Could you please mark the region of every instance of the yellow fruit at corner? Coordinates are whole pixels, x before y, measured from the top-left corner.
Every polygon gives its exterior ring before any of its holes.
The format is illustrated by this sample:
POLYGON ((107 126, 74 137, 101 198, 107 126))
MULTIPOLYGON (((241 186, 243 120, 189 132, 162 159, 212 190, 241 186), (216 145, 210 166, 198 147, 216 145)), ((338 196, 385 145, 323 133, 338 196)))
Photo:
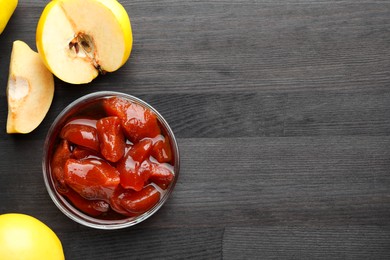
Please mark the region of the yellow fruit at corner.
POLYGON ((10 213, 6 214, 0 215, 0 260, 57 260, 61 260, 65 259, 61 243, 56 234, 47 226, 36 218, 28 215, 16 213, 10 213))
POLYGON ((44 9, 39 20, 36 33, 36 43, 38 51, 48 69, 56 76, 63 81, 74 84, 80 84, 89 83, 100 74, 116 71, 127 61, 130 55, 133 41, 130 20, 125 8, 116 0, 52 0, 44 9))
POLYGON ((14 11, 15 10, 18 3, 18 0, 0 0, 0 34, 2 33, 6 26, 14 11))

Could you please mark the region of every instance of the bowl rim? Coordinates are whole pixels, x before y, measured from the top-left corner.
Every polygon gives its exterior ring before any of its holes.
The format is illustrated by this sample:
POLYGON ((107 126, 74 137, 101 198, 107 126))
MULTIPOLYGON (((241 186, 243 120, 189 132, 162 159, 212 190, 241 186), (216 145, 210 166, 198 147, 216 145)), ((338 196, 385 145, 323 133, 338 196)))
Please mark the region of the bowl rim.
POLYGON ((110 230, 126 228, 140 223, 153 215, 163 206, 170 196, 176 184, 180 170, 180 156, 178 144, 175 136, 170 126, 163 116, 153 107, 148 103, 132 95, 115 91, 98 91, 81 96, 66 106, 56 117, 50 127, 46 135, 43 148, 42 163, 43 176, 45 185, 51 199, 60 211, 69 218, 80 224, 88 227, 97 229, 110 230), (54 139, 63 125, 72 115, 72 111, 92 103, 97 100, 115 96, 124 98, 139 104, 155 113, 160 123, 165 129, 169 137, 174 156, 174 178, 169 187, 165 190, 163 195, 158 203, 148 211, 138 216, 125 218, 117 220, 104 220, 92 217, 80 211, 65 199, 56 189, 53 177, 51 176, 50 161, 54 146, 54 139))

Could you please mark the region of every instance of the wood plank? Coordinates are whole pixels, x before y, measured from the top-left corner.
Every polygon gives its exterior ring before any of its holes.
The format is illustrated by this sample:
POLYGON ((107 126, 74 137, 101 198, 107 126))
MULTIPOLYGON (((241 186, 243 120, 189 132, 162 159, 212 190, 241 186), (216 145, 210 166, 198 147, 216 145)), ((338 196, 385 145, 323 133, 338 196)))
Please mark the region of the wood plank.
POLYGON ((204 95, 200 94, 172 94, 166 97, 159 95, 147 95, 141 96, 158 109, 171 125, 177 136, 181 138, 191 137, 209 138, 287 136, 330 136, 334 135, 365 136, 387 136, 390 132, 390 105, 388 101, 390 97, 390 89, 374 91, 370 89, 352 92, 339 91, 302 91, 291 93, 281 93, 275 92, 264 94, 259 93, 213 94, 204 95))
POLYGON ((130 72, 135 72, 132 83, 142 83, 142 86, 157 92, 173 89, 178 92, 211 92, 216 90, 230 93, 255 89, 259 91, 274 90, 292 91, 298 89, 335 89, 377 88, 389 83, 389 61, 385 58, 388 51, 388 35, 381 32, 386 29, 389 22, 389 4, 382 1, 378 3, 367 2, 359 5, 346 1, 335 3, 323 2, 317 3, 312 1, 308 3, 292 1, 286 4, 258 1, 243 1, 238 4, 233 1, 215 1, 209 3, 173 5, 151 7, 153 16, 144 15, 138 24, 135 16, 134 22, 144 34, 136 35, 143 47, 138 50, 136 41, 133 65, 130 72), (164 64, 164 67, 152 66, 151 58, 164 64), (174 17, 170 16, 170 10, 179 15, 174 17))
POLYGON ((360 226, 351 225, 342 227, 326 227, 322 226, 312 227, 288 226, 290 227, 268 227, 246 228, 226 228, 224 233, 223 244, 223 259, 253 259, 254 255, 258 259, 386 259, 390 258, 390 235, 389 230, 376 225, 360 226))
POLYGON ((388 174, 389 139, 385 137, 330 137, 300 138, 269 138, 227 139, 204 139, 180 140, 183 162, 178 184, 170 204, 166 206, 176 210, 175 218, 181 219, 175 223, 187 225, 194 223, 198 225, 270 225, 292 223, 342 224, 359 223, 357 224, 385 223, 390 216, 389 190, 390 178, 388 174), (188 211, 195 210, 199 215, 191 216, 188 211))
POLYGON ((286 115, 284 127, 284 136, 308 136, 331 135, 358 135, 362 136, 385 135, 389 135, 390 131, 390 106, 389 102, 390 94, 390 90, 374 91, 368 89, 363 91, 357 91, 353 93, 348 93, 341 91, 333 92, 329 91, 307 92, 292 93, 288 94, 288 101, 286 105, 286 115))
POLYGON ((187 229, 183 228, 177 229, 161 229, 157 228, 149 229, 133 229, 129 229, 113 231, 99 231, 87 229, 81 229, 76 231, 58 232, 59 237, 62 238, 63 246, 68 249, 65 253, 66 259, 89 259, 93 256, 103 259, 177 259, 181 258, 192 259, 221 259, 222 251, 222 241, 223 229, 217 228, 207 228, 187 229))

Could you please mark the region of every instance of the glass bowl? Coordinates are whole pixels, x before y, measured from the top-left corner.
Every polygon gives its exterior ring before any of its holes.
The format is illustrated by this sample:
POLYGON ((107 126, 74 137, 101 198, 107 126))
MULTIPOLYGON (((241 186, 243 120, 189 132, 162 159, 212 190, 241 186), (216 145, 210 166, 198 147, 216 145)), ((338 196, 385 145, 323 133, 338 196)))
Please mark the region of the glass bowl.
POLYGON ((102 91, 86 95, 76 100, 70 104, 58 115, 49 129, 44 143, 42 167, 43 167, 43 174, 45 185, 50 196, 56 206, 68 217, 78 223, 88 227, 99 229, 107 229, 109 230, 129 227, 137 224, 147 219, 159 210, 167 200, 173 190, 179 175, 179 149, 173 132, 166 121, 157 110, 147 103, 133 96, 119 92, 107 91, 102 91), (165 190, 160 189, 160 200, 151 208, 145 212, 137 216, 116 218, 108 219, 90 216, 84 213, 77 208, 55 188, 58 183, 53 174, 50 166, 53 154, 59 141, 58 137, 61 130, 68 121, 81 111, 85 110, 94 111, 94 109, 99 102, 110 97, 119 97, 130 101, 154 112, 157 118, 161 130, 167 137, 170 142, 170 146, 172 155, 171 163, 174 176, 172 181, 165 190), (92 105, 93 109, 89 109, 92 105))

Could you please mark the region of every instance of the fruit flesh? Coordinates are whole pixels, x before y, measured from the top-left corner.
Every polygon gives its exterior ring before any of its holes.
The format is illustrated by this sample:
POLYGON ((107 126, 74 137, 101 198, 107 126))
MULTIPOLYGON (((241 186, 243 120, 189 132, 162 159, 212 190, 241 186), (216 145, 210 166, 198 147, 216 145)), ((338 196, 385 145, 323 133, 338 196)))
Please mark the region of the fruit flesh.
POLYGON ((98 0, 54 0, 47 5, 42 14, 37 27, 37 48, 47 66, 57 77, 66 82, 77 84, 87 83, 93 80, 100 73, 111 72, 116 70, 126 62, 130 54, 132 45, 132 35, 130 21, 125 9, 115 0, 106 1, 98 0))
POLYGON ((53 75, 47 69, 42 62, 39 54, 30 49, 28 45, 21 41, 14 41, 12 50, 9 73, 9 78, 7 88, 8 111, 7 126, 7 133, 28 133, 32 131, 42 122, 50 107, 54 94, 54 82, 53 75))

